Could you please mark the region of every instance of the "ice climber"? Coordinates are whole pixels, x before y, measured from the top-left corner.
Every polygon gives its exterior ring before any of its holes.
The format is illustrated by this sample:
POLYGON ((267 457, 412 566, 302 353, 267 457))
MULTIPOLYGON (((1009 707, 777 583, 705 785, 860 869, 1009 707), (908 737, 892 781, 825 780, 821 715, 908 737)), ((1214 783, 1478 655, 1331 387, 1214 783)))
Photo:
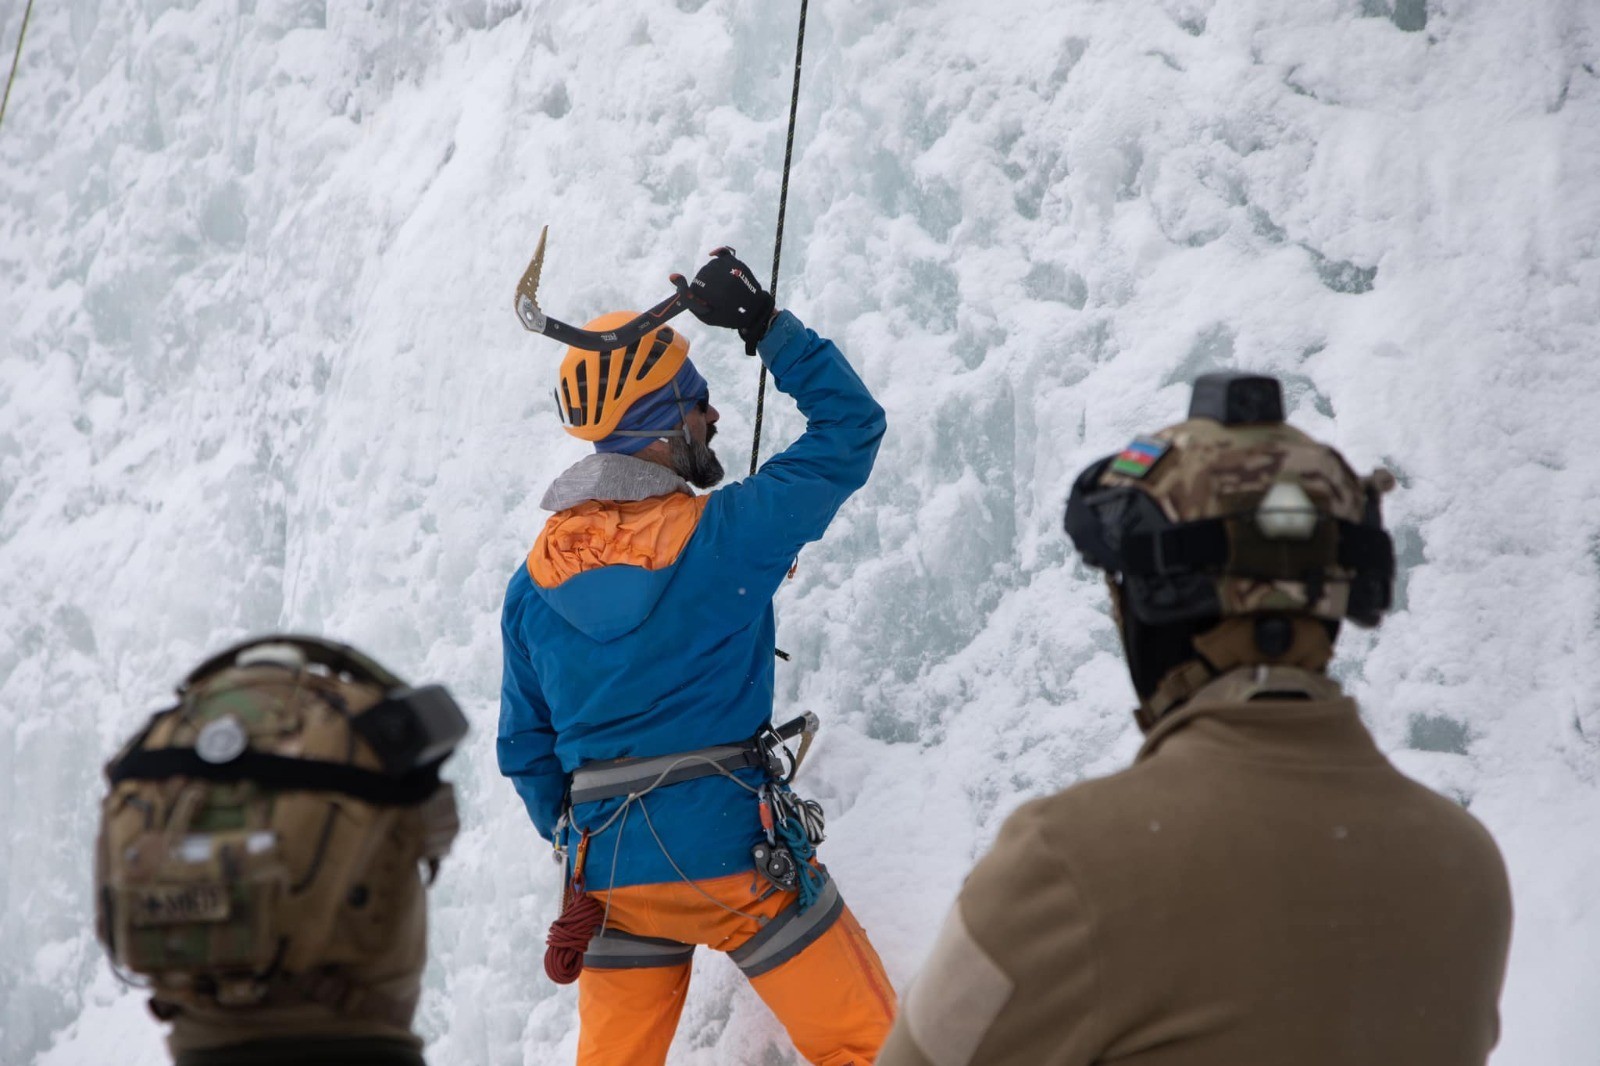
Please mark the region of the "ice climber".
MULTIPOLYGON (((820 539, 837 509, 868 479, 885 426, 884 414, 836 346, 782 311, 729 250, 719 249, 684 290, 703 323, 736 329, 808 419, 805 434, 753 476, 704 495, 724 474, 711 445, 719 416, 682 334, 664 325, 628 348, 602 353, 571 349, 561 367, 556 401, 566 430, 596 448, 549 485, 542 506, 553 513, 509 585, 502 618, 504 665, 498 756, 540 835, 563 850, 574 899, 593 898, 600 927, 583 956, 579 987, 579 1066, 663 1063, 684 1005, 696 944, 729 954, 811 1063, 871 1063, 891 1023, 895 997, 875 952, 827 873, 809 857, 817 834, 797 832, 803 806, 774 774, 770 745, 757 740, 769 727, 773 708, 774 618, 771 600, 804 543, 820 539)), ((602 316, 587 328, 604 332, 634 317, 626 312, 602 316)))
POLYGON ((156 714, 105 768, 112 789, 104 800, 95 862, 97 932, 118 970, 146 981, 153 1015, 171 1024, 168 1044, 178 1066, 423 1066, 422 1042, 411 1029, 426 959, 425 864, 431 877, 458 832, 453 789, 439 779, 439 767, 466 733, 466 719, 440 686, 412 688, 356 649, 311 637, 269 636, 228 648, 197 667, 179 687, 177 705, 156 714))
POLYGON ((1092 465, 1077 478, 1066 510, 1066 528, 1086 564, 1105 571, 1146 738, 1131 768, 1022 805, 967 879, 878 1062, 886 1066, 1082 1066, 1231 1066, 1292 1063, 1298 1066, 1482 1066, 1494 1044, 1511 918, 1506 870, 1491 835, 1459 805, 1402 776, 1380 753, 1352 701, 1326 672, 1340 623, 1374 626, 1390 605, 1395 561, 1378 502, 1394 480, 1384 471, 1359 479, 1338 453, 1283 423, 1281 389, 1272 378, 1211 374, 1198 381, 1189 418, 1092 465))

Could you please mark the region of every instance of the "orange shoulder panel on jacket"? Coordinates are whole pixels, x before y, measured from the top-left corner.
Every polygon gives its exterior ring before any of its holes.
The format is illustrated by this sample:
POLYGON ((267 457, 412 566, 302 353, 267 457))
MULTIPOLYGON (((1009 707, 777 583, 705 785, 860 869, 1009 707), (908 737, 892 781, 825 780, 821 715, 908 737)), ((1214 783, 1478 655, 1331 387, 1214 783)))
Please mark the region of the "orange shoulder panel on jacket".
POLYGON ((692 496, 681 492, 637 501, 589 501, 551 516, 529 554, 526 568, 537 586, 551 589, 581 572, 609 565, 632 565, 655 571, 674 564, 697 526, 709 496, 692 496))

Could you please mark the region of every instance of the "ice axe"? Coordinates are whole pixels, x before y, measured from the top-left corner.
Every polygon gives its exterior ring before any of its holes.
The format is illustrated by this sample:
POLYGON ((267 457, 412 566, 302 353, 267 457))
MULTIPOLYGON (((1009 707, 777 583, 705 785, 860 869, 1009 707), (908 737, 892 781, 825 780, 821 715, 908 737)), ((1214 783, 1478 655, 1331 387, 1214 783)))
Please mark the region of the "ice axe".
POLYGON ((514 307, 519 320, 527 330, 544 335, 563 344, 585 350, 601 352, 627 347, 689 308, 688 299, 681 290, 616 329, 604 332, 591 331, 576 327, 547 315, 539 307, 537 293, 548 234, 547 224, 543 229, 531 261, 519 280, 516 289, 514 307))
POLYGON ((758 740, 770 760, 774 778, 784 785, 792 781, 805 757, 820 726, 820 720, 814 712, 807 712, 779 726, 768 726, 758 736, 758 740), (786 742, 798 736, 801 740, 798 750, 791 754, 788 750, 786 742), (782 766, 787 758, 787 767, 782 766))

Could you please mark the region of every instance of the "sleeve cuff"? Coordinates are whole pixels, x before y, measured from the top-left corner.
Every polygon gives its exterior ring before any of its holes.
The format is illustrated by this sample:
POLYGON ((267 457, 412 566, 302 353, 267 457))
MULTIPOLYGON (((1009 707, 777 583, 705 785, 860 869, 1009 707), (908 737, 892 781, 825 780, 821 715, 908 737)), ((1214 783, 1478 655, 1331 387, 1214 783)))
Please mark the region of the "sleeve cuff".
POLYGON ((766 334, 757 344, 757 350, 763 362, 771 369, 778 356, 794 340, 804 336, 806 329, 802 322, 789 311, 785 310, 779 312, 766 334))

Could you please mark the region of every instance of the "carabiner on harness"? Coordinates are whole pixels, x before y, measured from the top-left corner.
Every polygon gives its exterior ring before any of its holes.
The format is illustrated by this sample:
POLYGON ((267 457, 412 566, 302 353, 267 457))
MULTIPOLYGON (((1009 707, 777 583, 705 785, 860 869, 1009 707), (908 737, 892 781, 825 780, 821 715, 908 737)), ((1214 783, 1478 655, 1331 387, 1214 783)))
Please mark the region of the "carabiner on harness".
POLYGON ((752 847, 752 859, 756 872, 773 887, 781 891, 792 892, 798 890, 799 874, 795 858, 788 846, 780 841, 777 833, 774 796, 771 784, 762 784, 758 797, 760 819, 765 839, 752 847))
POLYGON ((763 754, 769 777, 779 785, 786 786, 793 781, 820 726, 820 719, 810 711, 777 727, 767 725, 756 735, 755 742, 763 754), (786 742, 796 736, 801 737, 797 752, 790 752, 786 742))

